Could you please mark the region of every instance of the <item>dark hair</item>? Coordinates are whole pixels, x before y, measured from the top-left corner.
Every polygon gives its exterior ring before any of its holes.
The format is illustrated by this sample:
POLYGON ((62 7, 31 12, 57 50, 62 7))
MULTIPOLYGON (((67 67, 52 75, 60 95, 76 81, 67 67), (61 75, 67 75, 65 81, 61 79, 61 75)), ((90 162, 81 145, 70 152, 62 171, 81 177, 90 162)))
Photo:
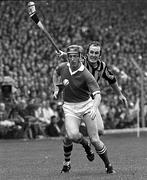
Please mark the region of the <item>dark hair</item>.
POLYGON ((51 118, 52 119, 56 118, 56 116, 54 115, 52 115, 51 118))
POLYGON ((101 45, 99 41, 93 41, 89 43, 87 49, 86 53, 87 52, 88 54, 89 50, 89 49, 91 45, 96 46, 100 46, 100 55, 101 57, 102 49, 101 45))

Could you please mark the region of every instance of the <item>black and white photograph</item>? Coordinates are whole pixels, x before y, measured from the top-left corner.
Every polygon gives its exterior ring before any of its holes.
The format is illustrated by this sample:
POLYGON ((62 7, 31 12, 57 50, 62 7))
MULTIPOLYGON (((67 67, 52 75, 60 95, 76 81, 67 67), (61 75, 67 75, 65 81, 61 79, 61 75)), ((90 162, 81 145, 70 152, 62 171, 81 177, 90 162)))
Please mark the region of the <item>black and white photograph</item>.
POLYGON ((0 0, 0 180, 147 180, 147 0, 26 0, 0 0))

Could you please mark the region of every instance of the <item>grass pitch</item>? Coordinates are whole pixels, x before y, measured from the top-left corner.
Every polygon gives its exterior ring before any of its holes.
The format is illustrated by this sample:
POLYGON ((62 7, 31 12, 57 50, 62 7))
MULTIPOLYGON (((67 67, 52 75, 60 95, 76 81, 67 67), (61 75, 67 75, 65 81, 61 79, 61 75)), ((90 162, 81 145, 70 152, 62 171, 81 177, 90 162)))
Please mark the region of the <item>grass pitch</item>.
POLYGON ((105 173, 104 165, 101 159, 100 159, 95 152, 95 159, 93 162, 89 162, 86 157, 85 153, 81 146, 81 145, 74 144, 74 146, 71 159, 72 163, 72 168, 70 173, 64 174, 59 174, 62 167, 63 156, 62 145, 62 139, 53 139, 31 140, 23 141, 25 140, 0 140, 0 180, 147 180, 147 133, 141 133, 141 137, 137 138, 135 133, 131 133, 129 134, 105 135, 102 139, 107 146, 108 150, 109 157, 113 165, 117 172, 116 174, 110 175, 105 173))

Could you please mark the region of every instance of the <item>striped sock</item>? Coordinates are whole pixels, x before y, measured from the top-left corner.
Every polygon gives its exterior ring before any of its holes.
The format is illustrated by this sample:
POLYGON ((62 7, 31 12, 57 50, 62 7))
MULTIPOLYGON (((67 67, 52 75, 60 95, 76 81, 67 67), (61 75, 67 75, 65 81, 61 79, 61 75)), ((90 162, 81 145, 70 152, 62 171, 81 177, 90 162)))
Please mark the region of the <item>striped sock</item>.
POLYGON ((73 143, 67 144, 66 145, 65 141, 63 146, 64 154, 65 162, 69 162, 70 161, 71 153, 71 152, 73 148, 73 143))
POLYGON ((106 167, 110 164, 107 153, 107 149, 105 145, 102 146, 104 147, 100 150, 97 150, 97 152, 100 157, 103 161, 106 167))

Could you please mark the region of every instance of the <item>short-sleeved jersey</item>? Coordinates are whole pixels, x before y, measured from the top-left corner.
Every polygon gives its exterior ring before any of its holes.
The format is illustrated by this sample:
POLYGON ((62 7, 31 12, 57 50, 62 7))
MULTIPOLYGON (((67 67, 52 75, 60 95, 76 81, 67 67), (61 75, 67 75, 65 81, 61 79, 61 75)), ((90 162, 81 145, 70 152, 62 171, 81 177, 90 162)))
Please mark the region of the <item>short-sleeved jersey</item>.
POLYGON ((74 102, 76 103, 85 101, 89 99, 92 93, 94 95, 101 92, 98 84, 95 79, 92 75, 82 63, 81 66, 75 73, 72 73, 70 68, 69 63, 65 62, 66 63, 61 63, 56 69, 57 74, 62 77, 61 78, 62 82, 66 81, 65 80, 69 82, 67 86, 66 85, 63 91, 63 100, 67 102, 74 102))
POLYGON ((110 85, 116 82, 116 79, 114 75, 110 69, 109 67, 108 69, 108 67, 104 61, 98 61, 97 63, 97 67, 95 68, 92 67, 86 58, 85 58, 83 63, 85 66, 94 77, 98 83, 98 81, 99 81, 101 77, 105 79, 110 85))

